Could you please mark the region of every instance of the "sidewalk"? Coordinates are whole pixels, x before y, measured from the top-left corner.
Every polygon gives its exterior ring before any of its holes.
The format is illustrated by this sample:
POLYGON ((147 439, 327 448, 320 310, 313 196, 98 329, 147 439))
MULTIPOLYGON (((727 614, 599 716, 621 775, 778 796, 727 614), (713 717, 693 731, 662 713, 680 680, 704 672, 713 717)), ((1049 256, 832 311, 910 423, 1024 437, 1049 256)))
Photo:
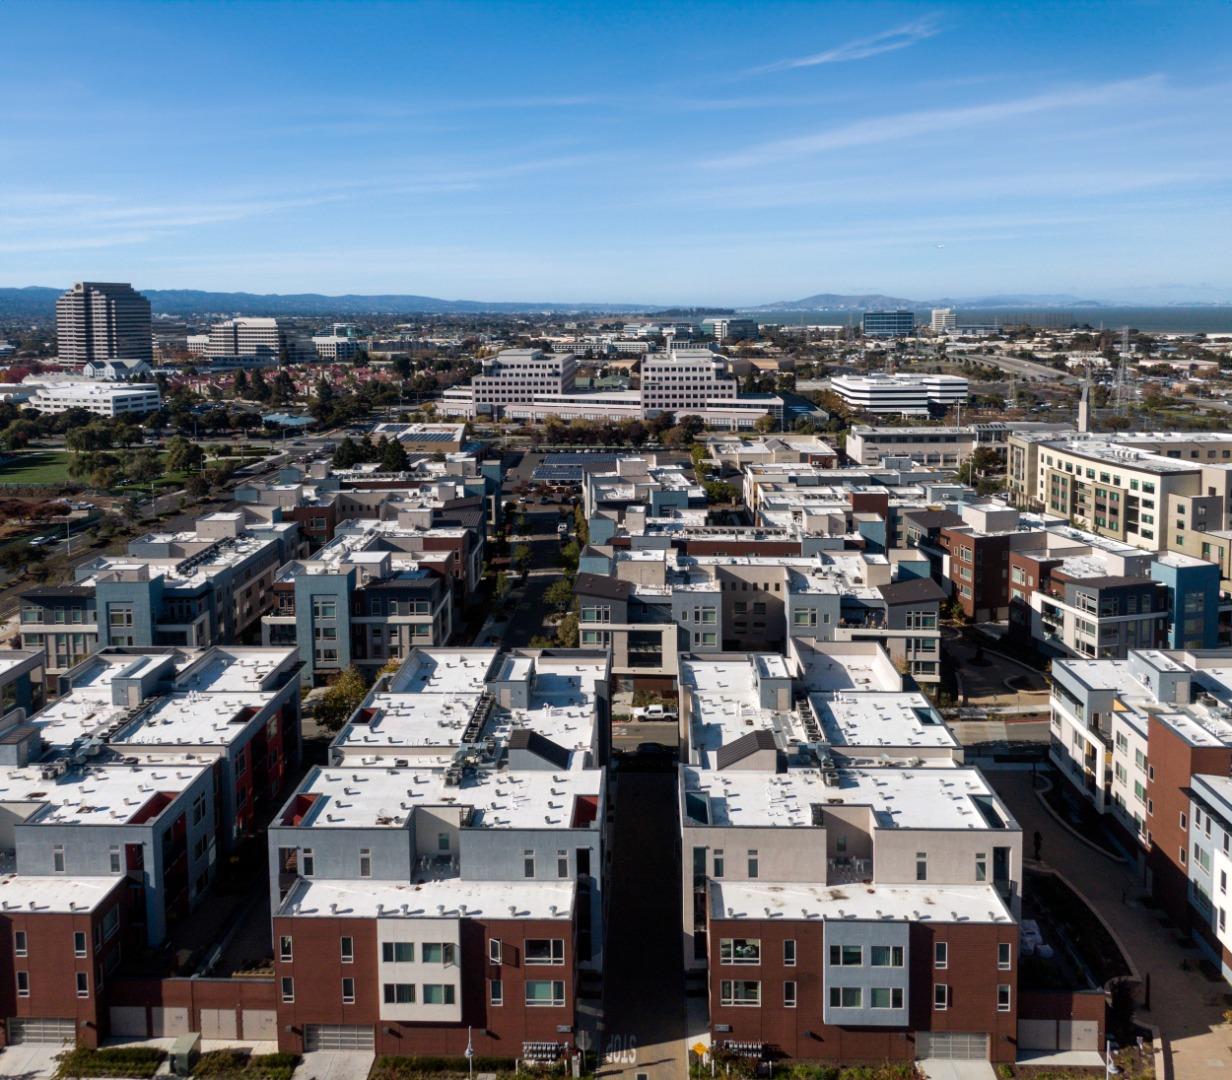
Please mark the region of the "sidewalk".
POLYGON ((1042 806, 1032 789, 1032 777, 1028 772, 988 771, 988 779, 1023 829, 1024 849, 1030 851, 1030 838, 1037 828, 1043 837, 1042 865, 1058 870, 1080 891, 1113 931, 1143 977, 1150 973, 1152 1010, 1138 1009, 1137 1020, 1160 1030, 1172 1074, 1178 1080, 1232 1077, 1232 1027, 1222 1024, 1229 987, 1222 980, 1210 981, 1196 969, 1197 951, 1180 948, 1175 933, 1159 926, 1159 910, 1145 907, 1134 900, 1144 891, 1134 867, 1107 860, 1062 827, 1042 806), (1188 961, 1192 970, 1181 970, 1182 961, 1188 961))

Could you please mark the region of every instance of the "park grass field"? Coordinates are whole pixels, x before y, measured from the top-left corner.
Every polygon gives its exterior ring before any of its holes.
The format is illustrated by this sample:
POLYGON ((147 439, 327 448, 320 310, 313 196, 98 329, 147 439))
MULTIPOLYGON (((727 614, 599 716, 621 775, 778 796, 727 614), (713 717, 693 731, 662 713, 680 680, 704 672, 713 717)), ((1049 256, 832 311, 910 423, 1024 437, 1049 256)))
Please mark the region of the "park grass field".
POLYGON ((36 450, 14 451, 0 467, 0 485, 61 486, 70 483, 67 471, 69 453, 62 450, 36 450))

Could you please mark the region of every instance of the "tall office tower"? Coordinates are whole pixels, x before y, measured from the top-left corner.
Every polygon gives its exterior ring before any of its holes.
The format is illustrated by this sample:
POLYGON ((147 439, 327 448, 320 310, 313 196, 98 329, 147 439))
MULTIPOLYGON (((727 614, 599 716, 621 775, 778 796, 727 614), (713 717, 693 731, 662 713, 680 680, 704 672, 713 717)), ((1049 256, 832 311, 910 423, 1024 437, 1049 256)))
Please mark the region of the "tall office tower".
POLYGON ((121 359, 139 359, 153 363, 151 307, 147 298, 125 283, 80 282, 58 298, 56 305, 58 352, 61 359, 84 363, 96 360, 121 359))
POLYGON ((940 308, 931 310, 931 331, 938 333, 942 333, 956 329, 957 323, 957 315, 953 308, 940 308))

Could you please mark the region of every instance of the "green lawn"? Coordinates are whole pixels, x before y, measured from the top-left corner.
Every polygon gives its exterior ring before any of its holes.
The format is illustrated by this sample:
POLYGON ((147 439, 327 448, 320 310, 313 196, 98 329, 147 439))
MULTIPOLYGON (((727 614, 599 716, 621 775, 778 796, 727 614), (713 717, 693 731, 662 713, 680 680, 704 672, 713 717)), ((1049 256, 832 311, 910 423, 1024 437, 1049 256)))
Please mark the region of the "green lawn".
POLYGON ((9 461, 0 466, 0 485, 64 485, 70 481, 67 472, 68 454, 64 450, 28 450, 13 452, 9 461))

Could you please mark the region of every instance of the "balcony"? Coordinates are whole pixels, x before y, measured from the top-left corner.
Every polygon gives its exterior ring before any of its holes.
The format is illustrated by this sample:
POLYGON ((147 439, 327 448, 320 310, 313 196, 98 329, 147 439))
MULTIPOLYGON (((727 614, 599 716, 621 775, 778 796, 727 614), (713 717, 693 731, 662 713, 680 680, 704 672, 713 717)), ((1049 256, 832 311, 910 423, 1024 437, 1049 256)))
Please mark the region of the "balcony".
POLYGON ((871 881, 873 873, 873 859, 846 855, 842 855, 827 859, 827 885, 853 884, 871 881))

